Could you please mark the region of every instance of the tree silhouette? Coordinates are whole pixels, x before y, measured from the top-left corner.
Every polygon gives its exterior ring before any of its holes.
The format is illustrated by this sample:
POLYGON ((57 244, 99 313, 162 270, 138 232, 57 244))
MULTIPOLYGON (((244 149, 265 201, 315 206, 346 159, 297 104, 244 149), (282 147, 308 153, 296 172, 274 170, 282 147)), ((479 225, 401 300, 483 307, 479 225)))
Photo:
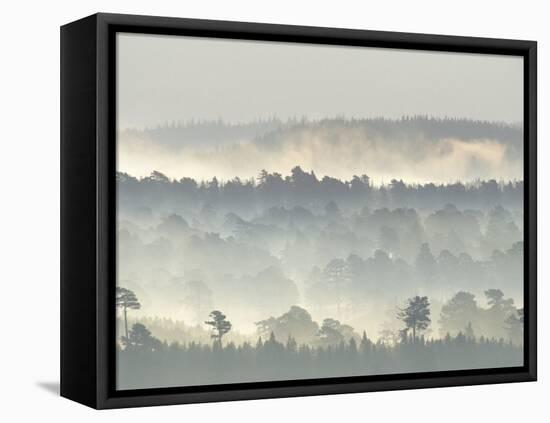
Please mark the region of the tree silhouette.
POLYGON ((211 338, 218 341, 220 348, 222 345, 222 340, 223 336, 229 332, 232 328, 232 324, 227 320, 225 315, 221 312, 217 310, 213 310, 209 316, 213 319, 209 321, 205 321, 205 325, 206 324, 212 327, 214 333, 211 334, 211 338))
POLYGON ((453 296, 449 301, 442 306, 441 313, 439 322, 442 336, 446 333, 450 333, 454 335, 460 331, 463 331, 466 325, 471 325, 472 319, 477 320, 480 311, 475 300, 475 296, 469 292, 461 291, 453 296))
POLYGON ((405 333, 410 329, 412 329, 413 341, 416 341, 417 332, 427 329, 431 321, 429 317, 430 313, 430 309, 429 308, 430 304, 427 296, 419 297, 421 296, 416 296, 409 299, 407 307, 400 310, 397 317, 405 323, 405 333))
POLYGON ((340 331, 340 321, 330 318, 326 318, 328 319, 324 319, 323 323, 319 331, 319 336, 323 344, 332 345, 338 344, 344 340, 344 338, 340 331))
POLYGON ((484 292, 487 298, 488 305, 492 308, 496 308, 500 309, 501 308, 510 306, 513 304, 513 300, 509 299, 504 300, 504 293, 499 289, 489 289, 484 292))
POLYGON ((283 339, 292 337, 295 341, 304 342, 309 342, 314 339, 318 332, 319 328, 318 324, 312 320, 312 317, 308 311, 298 306, 291 306, 290 310, 278 317, 271 317, 267 319, 256 322, 257 330, 260 336, 266 338, 273 332, 278 339, 283 339))
POLYGON ((141 305, 138 300, 134 292, 126 288, 120 287, 116 287, 116 307, 123 309, 124 318, 125 332, 125 336, 127 339, 129 335, 128 331, 127 316, 127 309, 140 309, 141 305))
POLYGON ((318 334, 321 344, 326 346, 331 345, 337 345, 351 338, 355 335, 353 328, 349 325, 343 324, 339 321, 335 319, 329 318, 325 318, 323 322, 318 334))
POLYGON ((487 326, 485 331, 491 331, 494 336, 506 338, 508 334, 506 324, 506 320, 510 314, 516 314, 517 310, 514 305, 514 302, 512 298, 505 299, 503 292, 499 289, 487 289, 485 293, 489 307, 484 314, 483 324, 487 326))
POLYGON ((139 323, 135 323, 127 336, 122 339, 122 342, 126 349, 136 349, 151 352, 160 350, 162 346, 161 341, 151 335, 151 333, 143 324, 139 323))
POLYGON ((524 324, 524 308, 517 310, 517 312, 509 314, 505 321, 506 327, 509 337, 511 341, 517 344, 521 344, 523 340, 524 324))

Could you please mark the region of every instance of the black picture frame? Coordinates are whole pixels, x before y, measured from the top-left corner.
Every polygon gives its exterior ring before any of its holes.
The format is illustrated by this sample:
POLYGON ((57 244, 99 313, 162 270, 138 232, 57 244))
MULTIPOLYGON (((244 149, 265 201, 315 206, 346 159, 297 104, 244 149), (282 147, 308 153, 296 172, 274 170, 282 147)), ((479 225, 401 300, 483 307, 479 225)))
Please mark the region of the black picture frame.
POLYGON ((537 118, 537 46, 535 41, 526 41, 311 27, 141 16, 98 13, 61 27, 61 395, 96 409, 314 395, 513 382, 535 381, 537 376, 536 264, 537 246, 537 166, 536 160, 537 118), (523 56, 524 60, 524 129, 525 235, 524 296, 525 314, 524 365, 520 367, 372 376, 248 383, 225 385, 116 391, 114 387, 115 367, 115 197, 115 36, 117 32, 183 35, 238 39, 362 46, 523 56))

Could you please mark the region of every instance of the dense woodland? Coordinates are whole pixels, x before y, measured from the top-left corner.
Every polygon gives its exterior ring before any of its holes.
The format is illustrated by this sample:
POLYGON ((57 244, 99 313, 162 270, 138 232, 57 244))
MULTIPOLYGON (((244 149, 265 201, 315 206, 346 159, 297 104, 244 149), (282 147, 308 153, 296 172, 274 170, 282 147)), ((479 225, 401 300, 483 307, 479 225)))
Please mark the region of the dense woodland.
MULTIPOLYGON (((314 171, 295 166, 285 174, 259 169, 255 178, 171 178, 156 170, 146 177, 137 177, 121 172, 117 173, 118 207, 118 287, 119 383, 121 387, 166 386, 233 382, 521 365, 523 361, 523 180, 472 180, 444 184, 407 182, 400 179, 374 184, 366 171, 347 179, 316 175, 314 171)), ((468 140, 475 137, 498 138, 512 156, 520 154, 516 144, 522 128, 453 119, 405 118, 398 122, 385 120, 265 122, 234 126, 232 133, 223 122, 167 126, 145 130, 160 144, 178 147, 182 137, 216 145, 218 136, 253 137, 254 143, 273 149, 282 133, 342 125, 354 126, 391 137, 418 131, 434 139, 445 134, 468 140)))
MULTIPOLYGON (((278 318, 273 317, 256 323, 259 335, 255 343, 247 340, 223 342, 231 332, 232 324, 222 312, 214 310, 204 323, 213 329, 209 334, 210 341, 202 342, 201 327, 187 328, 193 340, 186 342, 160 340, 142 323, 134 323, 129 331, 126 326, 117 348, 119 389, 137 389, 144 386, 155 387, 196 385, 290 379, 300 379, 483 368, 520 366, 523 359, 523 310, 514 310, 509 301, 502 299, 502 292, 486 292, 491 302, 490 309, 473 311, 487 313, 487 318, 499 321, 508 332, 508 339, 476 337, 471 321, 476 319, 467 298, 470 294, 458 292, 440 314, 444 325, 452 329, 462 328, 453 337, 449 332, 441 338, 426 338, 423 333, 430 325, 430 305, 427 297, 415 297, 408 300, 407 306, 400 310, 396 317, 403 325, 398 334, 384 333, 374 343, 364 331, 360 337, 352 327, 330 318, 318 325, 304 308, 295 306, 278 318), (468 321, 466 326, 459 326, 463 321, 468 321)), ((135 293, 120 287, 117 293, 117 304, 126 314, 129 309, 140 309, 135 293)), ((162 336, 171 335, 162 329, 166 323, 153 320, 151 326, 162 336)), ((171 330, 186 331, 185 325, 174 324, 171 330)))
MULTIPOLYGON (((294 304, 308 304, 314 313, 345 315, 365 308, 365 303, 377 298, 389 301, 407 296, 419 289, 432 296, 436 302, 451 296, 460 288, 481 297, 486 289, 499 288, 521 304, 523 261, 523 184, 519 182, 502 183, 482 181, 474 185, 415 186, 396 181, 387 187, 371 187, 366 176, 356 187, 352 182, 337 184, 338 189, 328 190, 314 175, 295 168, 289 177, 282 178, 281 200, 268 190, 268 181, 273 175, 262 172, 259 181, 250 182, 249 203, 242 197, 230 195, 236 183, 173 181, 157 173, 141 180, 119 174, 119 275, 121 283, 137 290, 145 302, 152 301, 170 312, 173 307, 165 303, 175 299, 192 304, 192 297, 200 295, 203 304, 195 321, 200 323, 210 305, 222 299, 225 307, 239 309, 252 302, 260 311, 253 318, 262 319, 265 313, 282 313, 294 304), (407 201, 416 203, 418 198, 426 198, 418 208, 403 205, 407 201), (318 187, 315 196, 306 187, 310 184, 318 187), (452 198, 463 207, 447 203, 452 198), (260 200, 265 190, 267 205, 260 200), (281 201, 282 205, 272 205, 274 201, 281 201)), ((245 186, 239 182, 237 193, 245 186)))
POLYGON ((333 202, 338 208, 353 209, 364 207, 377 208, 414 208, 429 209, 452 204, 460 208, 484 208, 498 205, 514 207, 520 207, 523 200, 523 181, 512 181, 480 180, 468 183, 457 182, 450 184, 407 184, 401 180, 393 179, 386 185, 376 187, 372 185, 368 175, 353 176, 350 180, 344 181, 327 176, 318 179, 313 171, 307 172, 297 166, 286 176, 276 172, 272 173, 262 170, 256 179, 243 180, 236 178, 226 181, 220 181, 214 176, 211 180, 199 181, 186 177, 176 180, 170 179, 160 172, 154 171, 150 176, 139 179, 124 173, 117 173, 117 179, 121 204, 126 207, 187 209, 194 208, 199 204, 208 208, 232 209, 246 214, 264 209, 275 208, 283 209, 304 207, 312 211, 324 208, 333 202))
POLYGON ((202 148, 230 144, 236 141, 253 140, 264 144, 271 148, 279 141, 282 134, 305 129, 324 129, 332 127, 343 128, 358 128, 374 136, 393 139, 408 138, 409 142, 419 134, 435 141, 443 138, 454 137, 465 140, 482 139, 497 139, 512 147, 511 154, 519 154, 522 137, 522 126, 459 118, 439 118, 427 116, 406 116, 400 119, 375 118, 349 119, 342 117, 313 120, 306 117, 295 117, 284 120, 274 117, 267 119, 238 123, 225 122, 221 118, 215 121, 207 120, 191 120, 184 122, 174 122, 143 129, 125 129, 128 134, 152 139, 159 145, 176 149, 190 145, 196 145, 202 148))
POLYGON ((282 343, 271 337, 254 345, 246 343, 237 346, 231 343, 221 348, 216 345, 191 343, 187 345, 169 344, 159 344, 158 349, 147 350, 131 347, 118 351, 119 359, 118 375, 119 389, 136 389, 146 387, 185 386, 226 383, 317 378, 433 371, 522 366, 523 356, 522 348, 501 340, 470 340, 463 335, 452 338, 421 340, 414 342, 404 342, 392 347, 381 344, 373 344, 368 338, 358 344, 354 341, 343 343, 333 348, 314 348, 307 345, 298 346, 291 340, 282 343))

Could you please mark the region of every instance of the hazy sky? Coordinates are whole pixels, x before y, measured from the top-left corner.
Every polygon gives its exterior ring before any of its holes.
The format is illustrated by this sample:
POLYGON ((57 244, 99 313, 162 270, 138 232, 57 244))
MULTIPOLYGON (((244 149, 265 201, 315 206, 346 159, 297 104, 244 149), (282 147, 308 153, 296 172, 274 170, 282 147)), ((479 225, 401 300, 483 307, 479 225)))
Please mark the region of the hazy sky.
POLYGON ((442 117, 448 116, 521 123, 523 110, 523 63, 520 57, 466 54, 266 42, 209 39, 203 38, 138 34, 118 34, 117 49, 118 125, 120 129, 130 127, 142 128, 173 121, 222 118, 227 121, 245 121, 275 115, 283 119, 292 116, 316 118, 343 115, 349 117, 364 117, 381 116, 395 118, 405 115, 425 114, 442 117))

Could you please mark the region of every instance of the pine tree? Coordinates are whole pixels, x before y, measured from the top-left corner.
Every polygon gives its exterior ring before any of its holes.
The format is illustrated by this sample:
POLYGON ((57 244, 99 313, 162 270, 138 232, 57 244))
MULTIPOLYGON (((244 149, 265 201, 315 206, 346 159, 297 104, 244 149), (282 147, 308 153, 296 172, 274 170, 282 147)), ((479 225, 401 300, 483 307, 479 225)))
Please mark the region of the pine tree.
POLYGON ((213 310, 209 316, 213 319, 204 323, 213 327, 213 333, 211 334, 211 338, 218 342, 220 347, 222 346, 222 337, 226 334, 231 330, 232 326, 231 322, 228 321, 223 313, 217 310, 213 310))
POLYGON ((116 307, 120 308, 123 310, 125 329, 125 338, 128 338, 129 335, 127 319, 127 309, 140 309, 141 305, 138 300, 134 292, 128 289, 120 287, 116 287, 116 307))
POLYGON ((424 296, 422 297, 416 296, 408 300, 408 305, 398 313, 397 317, 404 322, 406 326, 404 330, 406 334, 410 328, 412 331, 412 337, 414 343, 417 338, 417 332, 427 329, 431 321, 429 317, 430 313, 428 297, 424 296))

